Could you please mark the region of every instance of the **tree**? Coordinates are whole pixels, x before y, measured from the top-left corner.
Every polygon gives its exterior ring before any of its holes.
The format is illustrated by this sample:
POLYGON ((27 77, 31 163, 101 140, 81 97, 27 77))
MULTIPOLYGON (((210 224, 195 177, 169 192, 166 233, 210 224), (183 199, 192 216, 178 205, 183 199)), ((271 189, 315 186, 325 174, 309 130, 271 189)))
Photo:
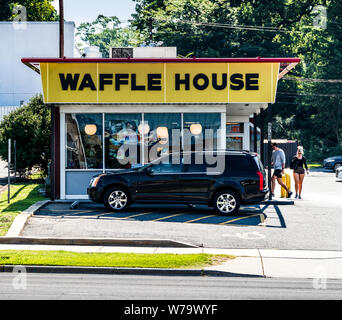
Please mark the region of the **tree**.
MULTIPOLYGON (((8 139, 15 140, 17 149, 16 158, 17 171, 21 177, 26 176, 33 167, 37 167, 43 171, 46 174, 48 170, 48 165, 50 158, 50 139, 51 135, 50 124, 51 113, 49 108, 43 103, 43 99, 41 95, 37 95, 30 100, 28 104, 13 111, 4 117, 0 127, 0 157, 5 160, 8 160, 8 152, 7 148, 8 144, 8 139)), ((11 168, 13 169, 13 164, 11 168)))
POLYGON ((290 74, 278 82, 277 101, 272 108, 274 124, 273 138, 296 138, 305 148, 312 160, 319 160, 342 148, 342 116, 341 112, 342 95, 342 2, 338 0, 261 0, 255 1, 231 0, 135 0, 137 4, 132 24, 139 30, 147 43, 161 42, 166 46, 177 46, 179 55, 184 56, 191 54, 197 57, 300 57, 302 61, 290 74), (327 28, 314 25, 318 17, 316 7, 323 5, 327 13, 327 28), (339 82, 325 81, 336 78, 339 82))
MULTIPOLYGON (((138 46, 142 42, 139 37, 139 33, 133 28, 129 26, 124 28, 120 27, 120 22, 118 18, 114 16, 108 17, 101 15, 99 15, 96 20, 90 23, 82 23, 77 29, 76 36, 79 36, 81 40, 86 42, 88 45, 93 46, 99 47, 101 53, 103 57, 109 57, 109 51, 110 47, 117 47, 138 46)), ((82 44, 77 44, 80 46, 82 44)))
POLYGON ((5 0, 0 0, 0 21, 11 21, 20 13, 14 10, 15 6, 24 6, 26 9, 26 21, 54 21, 58 19, 57 12, 51 3, 53 0, 15 0, 11 1, 5 0))

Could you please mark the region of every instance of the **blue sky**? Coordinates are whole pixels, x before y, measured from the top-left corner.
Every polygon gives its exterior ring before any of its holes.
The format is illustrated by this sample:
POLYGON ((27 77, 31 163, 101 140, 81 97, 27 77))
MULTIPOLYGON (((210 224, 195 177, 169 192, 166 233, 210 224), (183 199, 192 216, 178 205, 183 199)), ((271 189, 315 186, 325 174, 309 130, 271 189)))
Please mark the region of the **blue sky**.
MULTIPOLYGON (((93 22, 100 13, 107 16, 117 16, 122 22, 131 18, 131 14, 135 11, 135 5, 136 3, 131 0, 64 0, 64 14, 65 20, 70 21, 74 21, 77 27, 80 23, 85 22, 93 22)), ((58 11, 59 4, 59 0, 53 0, 52 3, 58 11)))

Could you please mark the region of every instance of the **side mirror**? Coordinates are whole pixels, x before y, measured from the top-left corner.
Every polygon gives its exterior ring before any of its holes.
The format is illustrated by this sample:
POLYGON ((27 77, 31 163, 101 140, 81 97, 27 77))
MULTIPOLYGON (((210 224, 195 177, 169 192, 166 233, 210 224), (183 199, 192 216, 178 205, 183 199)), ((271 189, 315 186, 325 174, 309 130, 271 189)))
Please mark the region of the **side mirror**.
POLYGON ((146 171, 148 175, 149 175, 153 174, 153 170, 152 166, 149 166, 146 171))

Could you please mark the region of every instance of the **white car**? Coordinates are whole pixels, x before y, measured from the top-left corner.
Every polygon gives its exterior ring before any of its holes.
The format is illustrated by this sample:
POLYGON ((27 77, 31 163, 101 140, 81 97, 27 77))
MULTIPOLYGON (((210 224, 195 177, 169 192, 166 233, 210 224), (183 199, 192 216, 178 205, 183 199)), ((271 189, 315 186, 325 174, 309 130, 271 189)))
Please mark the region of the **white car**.
POLYGON ((336 170, 336 174, 335 172, 336 175, 337 180, 338 179, 342 179, 342 165, 340 168, 339 166, 336 170))

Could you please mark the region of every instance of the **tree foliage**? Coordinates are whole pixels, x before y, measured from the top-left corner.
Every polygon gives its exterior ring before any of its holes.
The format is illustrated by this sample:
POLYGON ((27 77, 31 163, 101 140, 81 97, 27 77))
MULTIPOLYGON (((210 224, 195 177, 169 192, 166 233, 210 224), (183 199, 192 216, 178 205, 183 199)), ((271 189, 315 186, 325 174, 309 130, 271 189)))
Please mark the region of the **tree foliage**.
POLYGON ((79 36, 81 40, 86 42, 90 46, 98 46, 103 57, 109 57, 109 49, 112 47, 116 47, 139 46, 141 42, 139 38, 139 33, 131 27, 126 27, 122 28, 120 25, 120 22, 118 18, 114 16, 109 17, 101 15, 99 15, 96 20, 92 22, 82 23, 77 29, 76 36, 79 36))
POLYGON ((24 6, 26 9, 26 21, 53 21, 57 20, 57 13, 55 9, 51 3, 52 0, 15 0, 11 1, 7 0, 0 0, 0 21, 9 21, 14 20, 19 12, 13 9, 17 6, 24 6))
POLYGON ((301 63, 286 77, 278 82, 277 101, 273 106, 273 138, 296 139, 307 150, 310 160, 319 160, 337 152, 342 153, 342 105, 342 4, 341 0, 252 0, 136 0, 136 10, 132 23, 142 35, 147 43, 162 42, 164 46, 176 46, 180 56, 213 57, 301 57, 301 63), (319 16, 318 5, 326 9, 326 25, 317 23, 319 16), (341 82, 318 81, 338 78, 341 82), (294 80, 288 76, 299 78, 294 80))
MULTIPOLYGON (((39 95, 32 98, 28 104, 13 111, 4 117, 0 127, 0 157, 7 161, 8 159, 8 138, 16 142, 16 169, 20 176, 24 176, 28 174, 33 167, 37 167, 45 173, 47 173, 50 156, 50 136, 51 138, 50 121, 51 115, 50 110, 43 102, 43 96, 39 95)), ((12 170, 14 169, 12 160, 12 170)))

